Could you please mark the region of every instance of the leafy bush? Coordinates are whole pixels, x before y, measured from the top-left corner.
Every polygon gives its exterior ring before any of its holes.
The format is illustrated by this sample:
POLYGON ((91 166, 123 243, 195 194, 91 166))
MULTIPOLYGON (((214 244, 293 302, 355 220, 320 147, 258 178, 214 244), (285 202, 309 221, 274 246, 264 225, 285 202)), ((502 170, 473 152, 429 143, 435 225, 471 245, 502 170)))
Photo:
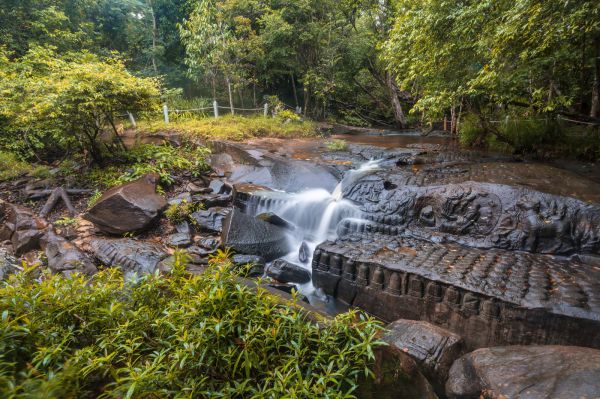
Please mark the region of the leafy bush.
POLYGON ((335 139, 325 142, 325 144, 326 148, 331 151, 343 151, 347 150, 348 144, 345 140, 335 139))
POLYGON ((165 212, 165 216, 173 223, 176 224, 180 223, 189 219, 191 214, 203 208, 202 204, 198 203, 199 204, 190 203, 184 200, 179 204, 174 204, 169 206, 165 212))
POLYGON ((15 154, 8 152, 0 152, 0 181, 13 179, 23 175, 30 175, 36 177, 46 177, 49 175, 47 167, 41 166, 36 166, 20 160, 18 158, 15 154))
MULTIPOLYGON (((221 139, 240 141, 246 139, 261 137, 296 138, 313 137, 318 134, 314 123, 308 122, 295 122, 283 124, 278 118, 266 118, 262 116, 250 117, 226 115, 218 118, 209 117, 201 118, 178 119, 173 121, 167 126, 169 130, 200 137, 208 140, 221 139)), ((164 121, 160 120, 139 122, 138 127, 142 134, 164 131, 166 127, 164 121)))
POLYGON ((277 117, 279 120, 297 122, 301 120, 301 117, 293 111, 285 109, 277 113, 277 117))
POLYGON ((368 372, 380 326, 373 320, 355 312, 340 315, 332 321, 311 321, 298 306, 283 303, 259 286, 250 287, 239 281, 226 257, 212 261, 207 273, 199 276, 188 275, 184 270, 182 256, 178 255, 170 275, 146 275, 136 281, 126 279, 115 269, 104 270, 88 280, 79 275, 68 278, 44 274, 38 279, 31 268, 12 276, 0 286, 0 396, 8 398, 187 398, 200 397, 243 398, 350 398, 359 376, 368 372))
POLYGON ((61 155, 75 148, 82 152, 86 152, 99 164, 104 158, 103 149, 100 144, 102 135, 109 132, 118 133, 115 118, 117 114, 128 110, 132 111, 156 109, 159 93, 159 80, 151 78, 138 78, 127 71, 121 59, 104 59, 89 53, 70 53, 59 55, 51 48, 33 47, 24 57, 11 59, 0 47, 0 126, 5 132, 3 144, 23 154, 43 156, 52 150, 61 155))
POLYGON ((106 188, 134 180, 148 173, 155 173, 159 175, 161 186, 168 186, 174 184, 173 174, 178 172, 187 171, 191 172, 194 177, 210 169, 205 157, 210 153, 208 149, 204 147, 191 146, 175 147, 167 145, 143 144, 137 146, 130 150, 121 154, 124 159, 124 164, 92 169, 90 173, 90 180, 99 187, 106 188))

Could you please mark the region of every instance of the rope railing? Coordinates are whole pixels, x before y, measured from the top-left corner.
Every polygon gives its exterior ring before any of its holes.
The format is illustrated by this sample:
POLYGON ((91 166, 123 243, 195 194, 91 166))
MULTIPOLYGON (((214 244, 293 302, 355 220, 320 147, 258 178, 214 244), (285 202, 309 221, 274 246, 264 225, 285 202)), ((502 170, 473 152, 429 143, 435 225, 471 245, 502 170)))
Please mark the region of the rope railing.
MULTIPOLYGON (((189 112, 202 112, 212 110, 213 115, 215 118, 219 118, 219 110, 223 110, 230 111, 233 115, 236 111, 245 112, 257 112, 261 111, 266 118, 270 112, 270 107, 268 103, 263 103, 261 107, 257 108, 245 108, 226 106, 219 105, 215 99, 212 106, 184 109, 169 109, 168 104, 163 105, 162 113, 166 124, 170 124, 170 113, 176 114, 176 115, 189 112)), ((121 118, 128 117, 132 125, 136 128, 136 122, 132 113, 128 111, 127 113, 120 115, 115 115, 121 118)), ((301 113, 301 107, 294 107, 284 103, 280 103, 285 107, 291 109, 298 113, 301 113)))

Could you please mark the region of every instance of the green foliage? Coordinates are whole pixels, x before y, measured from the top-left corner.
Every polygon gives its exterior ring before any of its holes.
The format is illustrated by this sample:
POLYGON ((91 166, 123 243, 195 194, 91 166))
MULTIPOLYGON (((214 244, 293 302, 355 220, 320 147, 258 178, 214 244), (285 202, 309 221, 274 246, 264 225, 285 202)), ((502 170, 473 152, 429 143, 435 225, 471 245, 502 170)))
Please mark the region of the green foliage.
POLYGON ((376 339, 380 323, 355 312, 339 315, 332 321, 311 321, 297 305, 283 303, 259 286, 251 287, 241 282, 231 270, 231 264, 225 256, 212 261, 207 272, 199 276, 188 275, 184 270, 185 255, 177 253, 172 273, 165 275, 148 275, 135 280, 127 280, 115 269, 104 270, 88 280, 78 275, 68 278, 45 274, 39 280, 31 269, 12 276, 0 286, 0 396, 14 398, 146 398, 150 397, 173 398, 212 397, 245 398, 287 397, 302 398, 350 398, 360 375, 368 372, 374 357, 373 350, 379 343, 376 339))
POLYGON ((199 210, 203 209, 203 205, 200 203, 191 203, 184 200, 179 204, 174 204, 169 206, 165 212, 165 216, 174 224, 178 224, 182 222, 187 221, 190 219, 191 214, 199 210))
POLYGON ((4 52, 0 53, 0 80, 0 125, 6 132, 0 143, 27 155, 37 154, 44 155, 51 150, 63 152, 75 149, 88 152, 97 163, 104 160, 99 136, 108 132, 118 134, 114 116, 127 110, 150 109, 155 105, 158 98, 158 82, 154 79, 135 77, 126 70, 122 61, 118 59, 102 59, 89 53, 68 53, 61 57, 51 48, 36 47, 20 58, 9 60, 4 52))
POLYGON ((89 173, 89 179, 97 186, 104 189, 120 184, 135 180, 149 173, 159 174, 161 186, 166 187, 174 184, 174 174, 185 171, 190 171, 195 178, 210 168, 206 161, 206 157, 209 153, 208 148, 190 145, 179 147, 175 147, 168 145, 142 144, 119 154, 123 161, 121 165, 113 165, 103 168, 94 168, 89 173))
POLYGON ((294 112, 290 110, 283 110, 279 112, 278 112, 276 116, 279 119, 286 122, 295 121, 297 121, 296 122, 301 120, 300 116, 294 112))
POLYGON ((0 151, 0 181, 10 180, 21 176, 26 175, 42 178, 48 177, 49 175, 48 168, 40 165, 33 165, 21 160, 13 153, 0 151))
POLYGON ((59 227, 66 227, 71 226, 77 223, 77 221, 75 218, 67 217, 61 217, 53 223, 55 225, 59 227))
POLYGON ((348 146, 348 143, 344 140, 337 139, 333 139, 326 142, 325 143, 326 148, 330 151, 343 151, 347 150, 348 146))
MULTIPOLYGON (((266 118, 262 116, 252 117, 235 116, 227 115, 216 119, 212 117, 200 118, 178 119, 169 124, 169 130, 179 132, 193 136, 198 136, 207 140, 222 139, 238 141, 251 138, 262 137, 294 138, 311 137, 317 136, 316 125, 311 122, 293 122, 284 124, 276 118, 266 118)), ((139 124, 139 130, 144 134, 149 134, 160 131, 164 131, 165 127, 164 122, 159 120, 144 121, 139 124)))
POLYGON ((87 203, 88 209, 93 207, 101 197, 102 196, 102 192, 100 190, 96 189, 93 193, 88 200, 88 205, 87 203))
MULTIPOLYGON (((432 0, 421 1, 403 0, 398 2, 398 14, 390 37, 385 44, 384 60, 398 77, 403 86, 419 99, 412 110, 422 112, 430 119, 439 118, 450 109, 462 107, 487 118, 487 109, 501 108, 521 118, 551 112, 572 112, 586 113, 594 102, 594 74, 585 72, 594 70, 600 47, 600 3, 587 1, 541 0, 443 2, 432 0)), ((494 133, 499 141, 510 142, 510 136, 499 136, 500 131, 483 126, 487 133, 494 133)))

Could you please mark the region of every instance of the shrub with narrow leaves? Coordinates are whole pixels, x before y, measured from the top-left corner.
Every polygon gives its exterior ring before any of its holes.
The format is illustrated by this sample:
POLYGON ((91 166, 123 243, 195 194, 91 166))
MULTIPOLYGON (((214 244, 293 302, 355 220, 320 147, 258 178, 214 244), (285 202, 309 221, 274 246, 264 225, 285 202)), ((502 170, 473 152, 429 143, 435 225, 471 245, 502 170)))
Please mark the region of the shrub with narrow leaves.
POLYGON ((330 320, 313 321, 294 303, 284 304, 258 285, 253 287, 244 284, 232 270, 230 261, 225 257, 214 258, 207 273, 193 277, 186 272, 181 254, 169 275, 150 275, 134 280, 127 280, 115 269, 107 269, 89 279, 79 275, 68 279, 44 274, 39 279, 31 269, 12 276, 0 286, 0 398, 278 398, 351 398, 359 376, 370 373, 369 366, 374 359, 373 350, 379 343, 376 338, 380 325, 375 321, 356 312, 347 313, 330 320))

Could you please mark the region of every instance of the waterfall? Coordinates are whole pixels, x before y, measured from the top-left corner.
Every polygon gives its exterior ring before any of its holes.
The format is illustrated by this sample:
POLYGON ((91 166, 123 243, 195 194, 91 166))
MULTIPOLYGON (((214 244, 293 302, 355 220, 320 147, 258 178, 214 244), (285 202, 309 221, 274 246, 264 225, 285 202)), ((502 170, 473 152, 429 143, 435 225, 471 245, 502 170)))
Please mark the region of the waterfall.
MULTIPOLYGON (((311 189, 297 193, 269 192, 256 193, 256 198, 250 203, 246 212, 256 215, 270 211, 296 226, 294 231, 289 232, 288 237, 294 250, 287 255, 283 259, 311 270, 312 256, 316 247, 322 242, 336 238, 338 225, 344 220, 353 219, 351 220, 362 219, 361 211, 354 203, 343 198, 343 190, 355 183, 363 177, 379 168, 379 161, 370 161, 363 164, 357 169, 348 171, 335 189, 331 193, 324 189, 311 189), (303 263, 299 260, 299 249, 304 241, 310 250, 309 262, 303 263)), ((314 291, 313 284, 309 283, 299 288, 305 295, 314 291)))

